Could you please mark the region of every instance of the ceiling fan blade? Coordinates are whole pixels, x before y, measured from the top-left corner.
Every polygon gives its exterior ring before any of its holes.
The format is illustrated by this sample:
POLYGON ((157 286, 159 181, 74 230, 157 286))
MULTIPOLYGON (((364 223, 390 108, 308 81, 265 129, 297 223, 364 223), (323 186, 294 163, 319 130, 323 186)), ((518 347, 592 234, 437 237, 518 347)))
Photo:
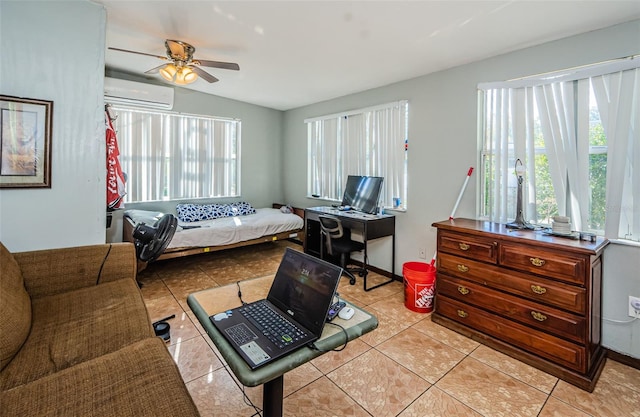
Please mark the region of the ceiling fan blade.
POLYGON ((145 74, 154 74, 158 73, 158 71, 166 65, 168 64, 163 64, 146 71, 145 70, 145 74))
POLYGON ((240 69, 238 64, 237 63, 233 63, 216 61, 206 60, 202 60, 198 59, 193 61, 194 64, 200 65, 208 67, 212 67, 231 70, 238 70, 240 69))
POLYGON ((107 49, 123 52, 136 54, 154 57, 157 58, 164 60, 167 60, 168 58, 164 56, 162 56, 151 54, 140 52, 123 49, 119 48, 110 47, 107 49))
POLYGON ((197 74, 206 81, 210 83, 213 83, 219 81, 217 78, 198 67, 194 65, 190 65, 189 67, 197 74))

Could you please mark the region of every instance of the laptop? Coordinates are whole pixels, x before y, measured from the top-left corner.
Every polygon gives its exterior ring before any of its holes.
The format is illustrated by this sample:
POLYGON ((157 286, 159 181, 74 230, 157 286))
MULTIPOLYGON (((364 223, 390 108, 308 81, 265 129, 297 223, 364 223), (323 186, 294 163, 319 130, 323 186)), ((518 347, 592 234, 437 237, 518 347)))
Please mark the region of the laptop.
POLYGON ((301 252, 286 248, 267 298, 210 316, 212 323, 245 361, 252 370, 263 366, 305 345, 312 343, 320 337, 342 273, 342 268, 301 252))

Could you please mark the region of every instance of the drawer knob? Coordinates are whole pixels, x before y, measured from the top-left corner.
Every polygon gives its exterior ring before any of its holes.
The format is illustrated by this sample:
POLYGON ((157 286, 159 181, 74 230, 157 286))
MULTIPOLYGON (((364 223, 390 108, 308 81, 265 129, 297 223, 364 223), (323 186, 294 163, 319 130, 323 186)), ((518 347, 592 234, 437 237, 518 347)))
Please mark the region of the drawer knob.
POLYGON ((467 272, 469 271, 469 267, 466 266, 461 264, 458 264, 457 267, 458 271, 463 272, 467 272))
POLYGON ((533 311, 531 311, 531 316, 536 320, 542 322, 546 320, 547 318, 547 316, 539 312, 533 311))
POLYGON ((469 289, 463 286, 458 286, 458 290, 462 295, 466 295, 470 292, 469 289))
POLYGON ((542 259, 535 257, 537 258, 530 258, 530 262, 535 266, 538 267, 543 267, 541 266, 545 265, 546 261, 542 259))
POLYGON ((457 312, 458 316, 462 318, 466 318, 468 315, 468 313, 463 310, 457 310, 457 312))
POLYGON ((467 251, 470 247, 471 246, 465 243, 459 243, 459 248, 464 251, 467 251))
POLYGON ((531 285, 531 289, 534 293, 539 294, 545 294, 547 290, 545 288, 538 285, 531 285))

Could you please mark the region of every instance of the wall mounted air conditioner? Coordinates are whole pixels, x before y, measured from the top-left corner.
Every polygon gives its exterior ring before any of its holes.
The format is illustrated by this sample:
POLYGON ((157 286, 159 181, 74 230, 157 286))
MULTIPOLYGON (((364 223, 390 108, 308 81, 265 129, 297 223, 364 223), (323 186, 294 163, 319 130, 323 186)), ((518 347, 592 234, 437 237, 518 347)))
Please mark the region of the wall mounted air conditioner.
POLYGON ((105 77, 104 82, 104 97, 106 102, 116 105, 120 104, 122 105, 151 108, 169 110, 173 108, 174 92, 173 88, 124 80, 113 78, 105 77))

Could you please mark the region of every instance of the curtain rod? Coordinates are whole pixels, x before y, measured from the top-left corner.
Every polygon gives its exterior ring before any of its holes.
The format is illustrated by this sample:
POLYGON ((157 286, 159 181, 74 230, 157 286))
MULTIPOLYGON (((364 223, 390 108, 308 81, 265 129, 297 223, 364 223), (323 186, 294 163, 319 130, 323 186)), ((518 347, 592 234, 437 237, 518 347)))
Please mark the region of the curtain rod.
POLYGON ((408 100, 398 100, 400 101, 391 102, 384 104, 358 109, 346 111, 344 112, 315 117, 304 119, 304 123, 308 123, 321 120, 339 118, 352 115, 359 114, 364 112, 384 109, 402 105, 408 102, 408 100))
POLYGON ((640 55, 636 54, 625 57, 589 64, 523 77, 502 81, 479 83, 477 89, 484 90, 499 88, 518 88, 527 87, 558 82, 571 81, 622 71, 638 68, 640 67, 640 55))

